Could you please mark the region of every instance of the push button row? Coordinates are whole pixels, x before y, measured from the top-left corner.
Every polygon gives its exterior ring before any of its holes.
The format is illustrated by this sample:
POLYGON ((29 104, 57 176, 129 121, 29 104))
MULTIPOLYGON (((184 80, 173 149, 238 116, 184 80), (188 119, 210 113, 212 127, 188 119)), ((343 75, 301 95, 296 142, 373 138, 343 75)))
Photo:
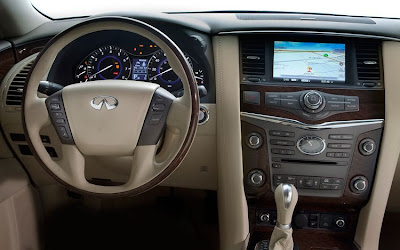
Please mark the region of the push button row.
POLYGON ((343 188, 344 179, 340 178, 322 177, 297 176, 287 175, 273 175, 273 182, 274 186, 278 186, 279 184, 286 183, 295 185, 298 189, 306 189, 327 190, 342 190, 343 188))

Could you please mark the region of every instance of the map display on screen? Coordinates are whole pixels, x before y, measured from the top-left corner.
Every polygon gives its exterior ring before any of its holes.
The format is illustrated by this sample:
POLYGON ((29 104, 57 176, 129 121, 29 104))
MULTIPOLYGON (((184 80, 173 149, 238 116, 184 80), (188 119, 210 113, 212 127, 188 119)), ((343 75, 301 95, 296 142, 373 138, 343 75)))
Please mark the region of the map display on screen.
POLYGON ((341 81, 345 81, 345 44, 333 43, 300 42, 285 41, 274 41, 273 78, 278 78, 284 81, 297 82, 309 82, 332 83, 341 81))

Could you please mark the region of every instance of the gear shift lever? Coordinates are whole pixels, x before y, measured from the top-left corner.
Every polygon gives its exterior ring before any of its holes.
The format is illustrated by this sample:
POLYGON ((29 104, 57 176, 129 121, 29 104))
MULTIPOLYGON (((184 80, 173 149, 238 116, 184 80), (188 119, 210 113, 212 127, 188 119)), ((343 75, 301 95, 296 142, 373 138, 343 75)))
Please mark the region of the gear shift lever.
POLYGON ((298 198, 298 194, 297 190, 293 185, 289 184, 280 184, 275 191, 275 200, 277 208, 277 222, 271 237, 269 244, 269 250, 293 250, 294 246, 292 234, 293 231, 291 227, 291 223, 294 209, 296 205, 298 198))

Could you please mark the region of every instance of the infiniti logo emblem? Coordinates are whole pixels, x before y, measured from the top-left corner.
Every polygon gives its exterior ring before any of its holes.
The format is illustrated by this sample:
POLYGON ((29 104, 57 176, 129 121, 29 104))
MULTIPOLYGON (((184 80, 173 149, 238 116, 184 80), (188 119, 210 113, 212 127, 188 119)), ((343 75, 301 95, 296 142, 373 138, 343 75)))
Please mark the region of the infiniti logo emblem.
POLYGON ((109 96, 97 96, 93 98, 90 103, 93 109, 100 110, 103 108, 104 105, 107 109, 107 110, 111 110, 115 109, 118 105, 118 101, 115 97, 109 96))

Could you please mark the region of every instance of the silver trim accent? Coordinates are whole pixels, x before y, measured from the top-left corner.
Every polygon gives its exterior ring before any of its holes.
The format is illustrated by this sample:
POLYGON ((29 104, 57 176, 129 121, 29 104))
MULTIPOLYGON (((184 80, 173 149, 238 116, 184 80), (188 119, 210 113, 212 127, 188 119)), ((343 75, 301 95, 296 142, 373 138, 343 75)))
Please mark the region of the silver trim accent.
POLYGON ((111 110, 115 109, 118 105, 118 101, 115 97, 111 96, 97 96, 93 98, 92 99, 90 103, 91 107, 97 110, 101 110, 103 106, 107 106, 106 107, 107 110, 111 110), (97 103, 98 100, 100 100, 101 101, 97 103))
POLYGON ((305 106, 309 108, 310 109, 315 110, 320 108, 323 103, 323 99, 322 95, 317 92, 313 90, 312 90, 308 92, 303 96, 305 106), (313 95, 312 94, 318 95, 319 99, 317 104, 311 104, 308 99, 309 95, 313 95))
POLYGON ((210 117, 209 111, 204 105, 200 105, 200 113, 202 108, 206 111, 206 120, 205 120, 202 122, 201 123, 199 119, 198 125, 203 125, 208 122, 208 121, 210 117))
POLYGON ((299 139, 296 144, 297 149, 302 153, 306 155, 312 155, 310 156, 317 155, 318 155, 324 152, 326 148, 326 144, 325 139, 322 139, 321 137, 313 135, 307 135, 309 136, 304 136, 299 139), (300 141, 308 137, 315 137, 319 139, 320 139, 320 140, 323 144, 323 146, 322 150, 316 153, 309 153, 302 150, 300 146, 300 141))
POLYGON ((294 34, 298 33, 299 34, 308 34, 336 36, 348 37, 363 38, 370 38, 388 40, 396 41, 400 41, 400 38, 384 36, 374 35, 359 34, 345 33, 327 32, 307 31, 303 31, 281 30, 239 30, 237 31, 223 31, 218 33, 218 35, 222 35, 241 34, 264 34, 262 33, 268 34, 272 34, 276 33, 279 34, 283 33, 294 34))
POLYGON ((277 227, 283 230, 288 230, 292 228, 291 224, 280 224, 278 221, 276 224, 276 228, 277 227))
POLYGON ((359 126, 363 126, 375 124, 379 124, 383 128, 384 119, 377 119, 361 120, 341 121, 327 122, 320 124, 306 124, 296 120, 285 118, 272 116, 253 113, 245 112, 241 112, 241 117, 250 118, 285 125, 307 130, 317 130, 330 129, 350 127, 359 126))
POLYGON ((284 205, 285 209, 288 209, 291 204, 292 200, 293 193, 292 186, 290 184, 286 184, 286 183, 282 185, 283 196, 284 200, 284 205))

